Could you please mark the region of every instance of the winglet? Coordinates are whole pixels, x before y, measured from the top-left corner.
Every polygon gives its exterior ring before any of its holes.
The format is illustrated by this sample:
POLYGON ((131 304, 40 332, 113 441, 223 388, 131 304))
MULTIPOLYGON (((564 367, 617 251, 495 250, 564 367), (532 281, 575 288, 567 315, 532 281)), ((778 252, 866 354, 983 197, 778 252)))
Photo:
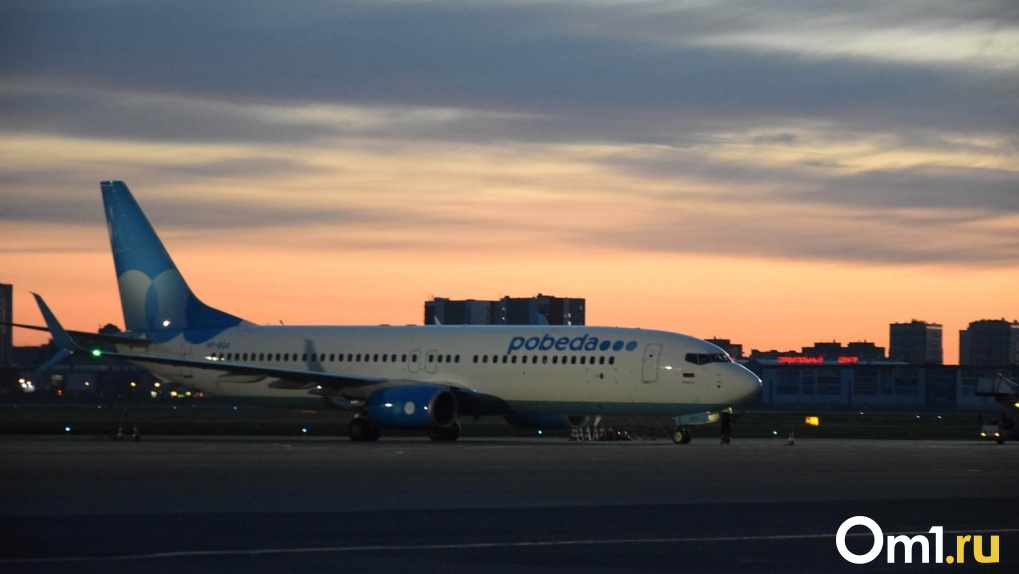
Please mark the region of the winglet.
POLYGON ((53 313, 40 295, 32 293, 35 298, 48 328, 53 338, 54 343, 61 351, 66 350, 70 354, 79 349, 75 344, 68 333, 61 325, 53 313))

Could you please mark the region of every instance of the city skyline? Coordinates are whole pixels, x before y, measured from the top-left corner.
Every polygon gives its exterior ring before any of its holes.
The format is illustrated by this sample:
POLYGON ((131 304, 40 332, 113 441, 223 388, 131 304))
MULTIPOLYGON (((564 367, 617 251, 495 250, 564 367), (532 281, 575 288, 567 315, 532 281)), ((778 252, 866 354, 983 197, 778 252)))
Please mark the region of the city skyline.
MULTIPOLYGON (((195 292, 206 301, 259 324, 419 324, 421 302, 434 293, 458 299, 568 292, 588 299, 587 324, 645 327, 730 339, 750 348, 794 349, 819 340, 868 341, 888 348, 888 324, 918 319, 943 324, 945 363, 958 361, 958 333, 975 320, 1019 318, 1019 135, 1019 19, 1006 2, 769 2, 631 3, 429 2, 257 3, 115 2, 78 5, 17 3, 0 6, 0 33, 6 39, 0 70, 0 282, 15 284, 15 321, 41 322, 28 291, 41 292, 68 327, 87 331, 122 318, 97 183, 111 179, 126 180, 195 292)), ((46 335, 17 330, 15 344, 37 344, 46 335)))

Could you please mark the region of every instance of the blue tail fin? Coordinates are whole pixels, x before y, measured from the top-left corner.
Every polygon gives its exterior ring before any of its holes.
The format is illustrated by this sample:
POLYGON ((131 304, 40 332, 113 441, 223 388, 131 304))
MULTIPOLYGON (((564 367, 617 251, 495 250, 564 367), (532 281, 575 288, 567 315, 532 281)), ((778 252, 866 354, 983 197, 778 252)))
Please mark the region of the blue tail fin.
POLYGON ((103 199, 120 292, 126 330, 133 332, 176 332, 194 329, 221 329, 245 323, 242 319, 208 306, 201 302, 189 288, 147 219, 125 184, 119 181, 101 182, 103 199))

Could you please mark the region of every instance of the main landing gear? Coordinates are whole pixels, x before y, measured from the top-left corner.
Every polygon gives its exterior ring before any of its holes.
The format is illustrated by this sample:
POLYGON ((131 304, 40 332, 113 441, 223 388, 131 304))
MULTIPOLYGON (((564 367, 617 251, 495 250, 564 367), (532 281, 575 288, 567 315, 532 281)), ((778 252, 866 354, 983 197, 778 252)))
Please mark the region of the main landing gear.
POLYGON ((692 438, 690 431, 686 427, 677 427, 672 434, 672 440, 677 444, 689 444, 692 438))
MULTIPOLYGON (((381 437, 382 430, 369 419, 362 416, 358 416, 351 420, 348 426, 348 435, 351 440, 355 442, 376 441, 381 437)), ((436 441, 446 441, 450 442, 455 441, 460 437, 461 431, 461 427, 458 422, 454 422, 450 427, 434 427, 429 430, 428 435, 431 440, 436 441)))
POLYGON ((348 435, 351 440, 355 442, 366 441, 377 441, 381 436, 381 429, 372 423, 369 419, 361 417, 357 417, 352 419, 348 426, 348 435))
POLYGON ((458 422, 454 422, 450 427, 434 427, 429 430, 429 438, 434 441, 455 441, 460 437, 461 427, 458 422))

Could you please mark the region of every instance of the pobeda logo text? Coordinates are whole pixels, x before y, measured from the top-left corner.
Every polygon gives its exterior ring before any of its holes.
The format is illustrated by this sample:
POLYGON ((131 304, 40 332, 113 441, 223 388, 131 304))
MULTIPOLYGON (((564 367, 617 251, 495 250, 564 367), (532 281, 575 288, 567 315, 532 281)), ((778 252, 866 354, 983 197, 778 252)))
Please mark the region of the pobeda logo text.
MULTIPOLYGON (((885 542, 883 532, 875 521, 865 516, 855 516, 844 521, 836 533, 836 545, 841 557, 854 564, 867 564, 876 559, 881 552, 885 542), (846 537, 854 526, 863 526, 870 530, 873 537, 873 544, 869 551, 861 555, 855 554, 846 547, 846 537)), ((999 563, 999 535, 990 536, 990 553, 984 554, 983 535, 956 535, 956 555, 943 556, 944 528, 940 526, 932 526, 928 534, 934 534, 934 553, 935 563, 964 564, 966 560, 967 546, 971 544, 973 559, 979 563, 999 563)), ((930 563, 930 542, 926 535, 919 534, 911 537, 904 535, 887 535, 887 561, 890 565, 896 562, 896 547, 902 546, 904 554, 904 563, 912 563, 914 545, 920 544, 923 564, 930 563)))
POLYGON ((635 341, 628 342, 601 340, 588 334, 581 335, 576 337, 553 337, 547 333, 540 337, 536 336, 528 338, 522 337, 513 337, 508 346, 507 355, 522 349, 529 351, 548 351, 552 350, 563 351, 606 351, 610 350, 617 351, 634 351, 639 344, 635 341))

